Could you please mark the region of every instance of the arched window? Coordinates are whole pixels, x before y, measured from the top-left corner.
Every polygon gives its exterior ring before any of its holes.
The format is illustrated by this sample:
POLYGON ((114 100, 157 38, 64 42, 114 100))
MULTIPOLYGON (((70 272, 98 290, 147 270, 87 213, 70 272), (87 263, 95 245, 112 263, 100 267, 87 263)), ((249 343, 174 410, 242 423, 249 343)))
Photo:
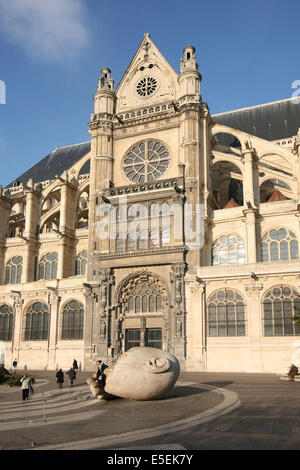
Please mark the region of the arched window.
POLYGON ((22 256, 16 256, 12 258, 6 263, 5 280, 5 284, 20 284, 21 282, 22 270, 22 266, 23 260, 22 256))
POLYGON ((238 236, 232 234, 228 235, 223 235, 216 240, 213 244, 212 251, 212 265, 231 264, 243 264, 246 262, 245 255, 245 249, 243 240, 238 236))
POLYGON ((261 260, 264 262, 274 261, 278 261, 298 259, 298 242, 296 237, 294 233, 289 230, 284 228, 270 230, 264 235, 262 239, 261 250, 261 260))
POLYGON ((245 305, 242 297, 235 289, 221 289, 210 296, 208 304, 208 318, 209 336, 245 336, 246 332, 245 305))
POLYGON ((130 233, 128 233, 126 241, 126 249, 127 251, 131 251, 135 250, 135 240, 132 238, 130 233))
POLYGON ((277 336, 296 335, 300 335, 300 325, 298 325, 293 321, 293 317, 300 312, 300 296, 297 290, 292 287, 288 286, 279 285, 268 290, 265 295, 263 301, 263 312, 264 334, 266 336, 277 336))
POLYGON ((48 307, 44 303, 38 302, 34 302, 28 309, 25 318, 25 340, 47 340, 49 333, 49 321, 50 319, 48 307))
POLYGON ((137 234, 137 248, 138 250, 142 250, 147 248, 147 231, 145 230, 141 231, 137 234))
MULTIPOLYGON (((116 238, 116 252, 120 252, 124 251, 124 241, 125 241, 122 237, 121 239, 120 233, 117 233, 116 238)), ((126 241, 127 243, 127 240, 126 241)))
POLYGON ((87 250, 84 250, 78 254, 76 258, 76 275, 86 276, 87 260, 87 250))
POLYGON ((10 306, 6 305, 2 305, 1 307, 0 305, 0 340, 3 341, 10 341, 12 340, 14 321, 14 317, 13 310, 10 306))
POLYGON ((62 317, 62 339, 83 339, 84 315, 84 308, 82 304, 75 300, 72 300, 64 306, 62 317))
POLYGON ((228 196, 229 202, 231 199, 235 200, 238 205, 243 205, 243 182, 239 180, 233 179, 232 179, 229 184, 228 189, 228 196))
POLYGON ((161 232, 161 242, 162 246, 165 246, 170 244, 170 228, 163 228, 161 232))
POLYGON ((43 279, 47 280, 56 279, 57 277, 57 273, 58 253, 56 252, 50 252, 52 253, 48 253, 41 258, 39 265, 39 274, 38 278, 39 280, 43 279))
POLYGON ((147 282, 137 286, 133 290, 131 294, 128 298, 128 313, 139 313, 160 312, 162 309, 162 302, 158 287, 153 284, 147 282))

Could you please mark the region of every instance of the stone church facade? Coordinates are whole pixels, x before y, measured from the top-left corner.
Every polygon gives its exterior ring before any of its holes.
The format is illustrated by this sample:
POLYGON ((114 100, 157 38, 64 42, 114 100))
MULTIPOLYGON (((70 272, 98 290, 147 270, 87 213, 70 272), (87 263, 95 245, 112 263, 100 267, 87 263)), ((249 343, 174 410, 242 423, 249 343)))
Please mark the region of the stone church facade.
POLYGON ((180 74, 176 73, 146 34, 116 89, 109 68, 102 69, 94 99, 94 109, 89 122, 91 141, 57 149, 7 187, 0 190, 0 339, 6 345, 2 360, 8 368, 16 357, 21 368, 52 370, 69 367, 75 357, 83 370, 92 370, 98 358, 110 363, 132 346, 147 345, 164 349, 176 355, 185 370, 281 372, 296 358, 300 327, 292 319, 300 304, 300 263, 299 259, 300 215, 300 159, 299 106, 290 100, 212 116, 200 93, 201 78, 193 46, 186 47, 180 62, 180 74), (99 208, 103 204, 117 215, 113 220, 114 236, 101 237, 99 208), (185 221, 189 218, 195 231, 197 207, 201 207, 201 246, 188 244, 185 221), (135 240, 123 229, 133 219, 137 204, 146 209, 135 240), (173 205, 181 209, 182 221, 175 218, 173 205))

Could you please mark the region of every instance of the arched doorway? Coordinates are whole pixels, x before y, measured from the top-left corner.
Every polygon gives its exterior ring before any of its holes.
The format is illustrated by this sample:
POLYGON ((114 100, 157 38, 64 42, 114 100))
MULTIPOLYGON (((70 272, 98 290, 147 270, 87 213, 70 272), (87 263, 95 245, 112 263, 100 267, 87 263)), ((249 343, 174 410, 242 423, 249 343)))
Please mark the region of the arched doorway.
POLYGON ((169 324, 169 309, 167 305, 168 294, 166 284, 160 277, 150 272, 144 271, 132 274, 123 280, 117 290, 118 302, 120 309, 120 330, 122 340, 121 349, 124 352, 132 347, 141 346, 145 346, 154 347, 160 349, 168 350, 169 324))

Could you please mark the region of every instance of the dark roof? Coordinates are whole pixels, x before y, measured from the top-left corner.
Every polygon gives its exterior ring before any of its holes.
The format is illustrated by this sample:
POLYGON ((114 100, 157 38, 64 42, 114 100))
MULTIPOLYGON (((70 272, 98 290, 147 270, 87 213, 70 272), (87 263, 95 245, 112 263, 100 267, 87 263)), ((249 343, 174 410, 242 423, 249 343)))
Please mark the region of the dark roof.
POLYGON ((212 115, 213 121, 242 131, 264 139, 270 141, 282 139, 296 135, 300 124, 300 103, 297 104, 297 100, 290 98, 289 99, 231 111, 212 115))
MULTIPOLYGON (((54 179, 56 175, 61 175, 64 171, 68 169, 90 151, 91 146, 90 142, 83 143, 57 148, 31 168, 20 176, 15 179, 21 183, 27 183, 30 178, 33 178, 35 183, 44 181, 54 179)), ((8 187, 12 186, 11 182, 8 187)))

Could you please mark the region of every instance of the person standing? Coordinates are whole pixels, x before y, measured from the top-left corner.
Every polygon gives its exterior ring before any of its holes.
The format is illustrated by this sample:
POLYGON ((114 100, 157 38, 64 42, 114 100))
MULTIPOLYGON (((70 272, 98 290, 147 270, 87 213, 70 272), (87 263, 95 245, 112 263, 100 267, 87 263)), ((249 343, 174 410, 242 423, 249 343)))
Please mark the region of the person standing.
POLYGON ((22 384, 21 386, 22 392, 22 397, 23 401, 28 400, 29 398, 29 392, 31 385, 32 387, 32 382, 31 377, 26 374, 24 374, 24 375, 20 380, 22 384))
POLYGON ((64 374, 62 370, 63 369, 59 369, 59 370, 56 374, 56 378, 58 385, 59 389, 62 389, 63 388, 64 378, 64 374))
POLYGON ((74 359, 73 362, 73 368, 76 372, 76 369, 78 372, 78 364, 76 359, 74 359))
POLYGON ((73 387, 73 382, 76 378, 76 372, 73 367, 67 372, 66 373, 69 377, 69 386, 72 387, 73 387))
POLYGON ((17 365, 17 360, 16 359, 14 360, 12 366, 13 364, 13 375, 16 375, 17 365))
POLYGON ((106 378, 104 372, 105 368, 107 367, 105 363, 100 360, 98 360, 97 363, 97 371, 96 380, 99 382, 101 382, 103 387, 105 386, 106 378))

